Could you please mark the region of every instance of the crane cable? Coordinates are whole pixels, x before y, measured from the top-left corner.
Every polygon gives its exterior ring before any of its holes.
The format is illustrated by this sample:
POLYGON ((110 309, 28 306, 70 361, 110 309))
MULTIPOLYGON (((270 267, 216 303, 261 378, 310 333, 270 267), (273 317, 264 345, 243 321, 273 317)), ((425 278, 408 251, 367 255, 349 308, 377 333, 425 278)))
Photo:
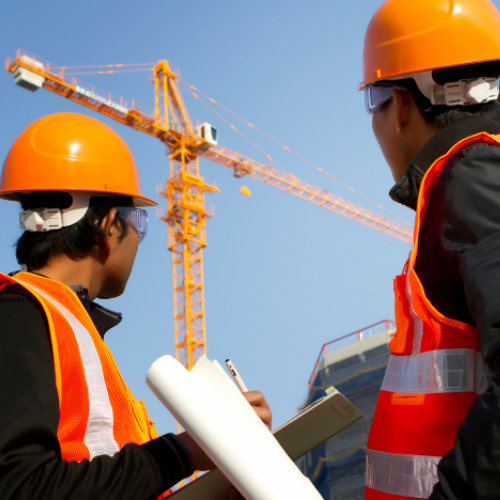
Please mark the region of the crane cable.
POLYGON ((91 68, 89 69, 100 68, 125 67, 132 66, 149 66, 152 68, 146 68, 152 70, 155 64, 156 63, 127 63, 123 64, 117 64, 97 65, 75 66, 61 66, 58 68, 63 70, 68 69, 80 69, 87 68, 85 69, 91 68))
POLYGON ((253 142, 245 136, 245 135, 218 113, 210 106, 201 99, 193 92, 189 91, 189 89, 185 89, 195 98, 206 107, 211 111, 220 119, 230 127, 231 129, 237 133, 250 144, 267 158, 279 168, 282 172, 286 174, 291 175, 284 167, 277 162, 269 155, 253 142))
MULTIPOLYGON (((181 85, 196 98, 246 140, 273 162, 278 165, 273 159, 248 139, 239 131, 217 113, 197 95, 192 92, 194 90, 214 104, 218 106, 251 128, 275 143, 304 162, 318 171, 325 175, 378 208, 386 212, 406 225, 411 227, 410 223, 395 214, 348 185, 302 156, 269 135, 227 108, 192 85, 185 81, 179 78, 178 80, 181 85)), ((284 169, 280 166, 283 171, 284 169)))
POLYGON ((88 75, 101 74, 107 74, 124 73, 137 72, 152 71, 152 69, 150 68, 143 68, 139 69, 132 69, 112 70, 90 71, 79 72, 67 73, 63 71, 64 76, 88 75))
MULTIPOLYGON (((192 91, 194 90, 207 99, 245 124, 250 128, 272 141, 307 164, 378 208, 386 212, 406 225, 411 227, 410 223, 390 211, 353 188, 323 169, 297 153, 274 138, 213 99, 194 86, 178 77, 178 83, 189 92, 194 97, 256 149, 273 163, 282 171, 287 174, 293 175, 281 165, 224 118, 192 91)), ((106 70, 91 72, 86 72, 64 73, 65 69, 96 68, 101 67, 105 68, 131 66, 151 66, 151 63, 138 63, 134 64, 124 64, 89 66, 69 66, 59 67, 63 72, 65 76, 71 76, 91 74, 107 74, 133 72, 151 71, 153 68, 106 70)))
POLYGON ((61 71, 66 76, 84 75, 103 74, 125 73, 132 72, 137 72, 152 71, 154 68, 154 63, 126 63, 124 64, 91 65, 81 66, 52 66, 52 68, 61 71), (123 68, 126 67, 134 67, 135 69, 124 69, 110 70, 109 68, 123 68), (76 69, 85 71, 66 73, 67 69, 74 70, 76 69), (148 66, 145 68, 136 68, 138 66, 148 66), (96 68, 107 68, 106 70, 99 70, 96 68))

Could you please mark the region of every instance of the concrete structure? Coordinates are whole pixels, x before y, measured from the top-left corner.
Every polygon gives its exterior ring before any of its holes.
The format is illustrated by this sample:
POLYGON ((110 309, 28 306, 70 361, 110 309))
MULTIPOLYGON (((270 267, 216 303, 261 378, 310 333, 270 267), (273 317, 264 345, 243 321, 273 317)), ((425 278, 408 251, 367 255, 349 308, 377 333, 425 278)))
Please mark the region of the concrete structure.
POLYGON ((365 414, 365 418, 331 439, 300 459, 297 464, 305 474, 309 477, 326 500, 360 500, 364 499, 365 463, 367 438, 373 417, 376 403, 389 358, 388 344, 395 332, 394 324, 387 320, 340 338, 323 346, 309 383, 309 396, 304 407, 323 396, 325 388, 334 385, 339 391, 365 414))

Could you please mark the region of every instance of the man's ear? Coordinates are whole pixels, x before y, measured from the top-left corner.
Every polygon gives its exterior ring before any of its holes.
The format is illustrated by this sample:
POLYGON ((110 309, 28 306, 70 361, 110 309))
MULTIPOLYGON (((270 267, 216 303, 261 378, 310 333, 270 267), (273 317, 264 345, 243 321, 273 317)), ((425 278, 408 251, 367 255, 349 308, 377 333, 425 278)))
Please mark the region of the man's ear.
POLYGON ((101 221, 99 225, 100 229, 102 229, 107 235, 103 238, 103 242, 108 252, 110 249, 110 238, 112 234, 112 228, 115 222, 118 213, 116 208, 112 208, 109 212, 101 221))
POLYGON ((396 129, 398 133, 401 133, 408 120, 409 116, 409 97, 408 92, 402 90, 394 89, 392 92, 392 97, 395 103, 395 107, 396 129))

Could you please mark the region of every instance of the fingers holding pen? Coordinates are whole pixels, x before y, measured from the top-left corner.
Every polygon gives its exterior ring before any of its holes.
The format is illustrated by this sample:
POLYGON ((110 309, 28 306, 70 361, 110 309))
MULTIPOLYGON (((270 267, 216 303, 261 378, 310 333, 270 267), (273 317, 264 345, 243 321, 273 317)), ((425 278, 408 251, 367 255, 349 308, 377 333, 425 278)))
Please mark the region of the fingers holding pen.
POLYGON ((243 393, 243 395, 247 401, 253 408, 258 417, 259 417, 269 430, 271 430, 272 424, 272 413, 262 393, 258 391, 248 391, 243 393))
POLYGON ((237 385, 242 392, 243 395, 248 402, 253 408, 257 415, 259 417, 269 430, 271 430, 272 422, 272 413, 262 393, 258 391, 248 391, 246 386, 231 360, 227 358, 226 365, 234 380, 237 385))

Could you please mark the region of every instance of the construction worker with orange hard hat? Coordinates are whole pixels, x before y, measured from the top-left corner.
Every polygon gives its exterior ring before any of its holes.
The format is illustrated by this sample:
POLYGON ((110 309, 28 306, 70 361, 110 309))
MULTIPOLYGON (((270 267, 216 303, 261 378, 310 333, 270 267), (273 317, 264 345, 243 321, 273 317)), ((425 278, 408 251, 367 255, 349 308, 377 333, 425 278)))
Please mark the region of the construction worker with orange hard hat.
MULTIPOLYGON (((21 202, 20 224, 24 232, 17 242, 16 255, 23 270, 9 275, 0 273, 0 490, 1 500, 71 499, 88 500, 154 500, 195 470, 206 470, 214 465, 187 433, 158 436, 142 402, 137 402, 124 382, 113 358, 104 341, 104 333, 121 322, 121 314, 104 308, 93 300, 117 297, 123 293, 140 243, 146 235, 148 226, 147 211, 143 208, 157 203, 141 194, 136 167, 130 149, 111 128, 95 119, 75 113, 57 113, 39 119, 27 127, 13 144, 5 160, 0 181, 0 198, 21 202)), ((271 413, 262 395, 252 390, 244 395, 265 424, 270 427, 271 413)))
POLYGON ((491 0, 387 0, 377 9, 366 31, 363 60, 363 79, 358 88, 365 92, 365 106, 372 119, 372 129, 397 184, 389 191, 392 199, 416 211, 413 248, 401 274, 394 281, 397 332, 389 345, 391 352, 366 446, 366 500, 425 498, 436 500, 500 499, 500 111, 499 92, 500 70, 500 14, 491 0))

